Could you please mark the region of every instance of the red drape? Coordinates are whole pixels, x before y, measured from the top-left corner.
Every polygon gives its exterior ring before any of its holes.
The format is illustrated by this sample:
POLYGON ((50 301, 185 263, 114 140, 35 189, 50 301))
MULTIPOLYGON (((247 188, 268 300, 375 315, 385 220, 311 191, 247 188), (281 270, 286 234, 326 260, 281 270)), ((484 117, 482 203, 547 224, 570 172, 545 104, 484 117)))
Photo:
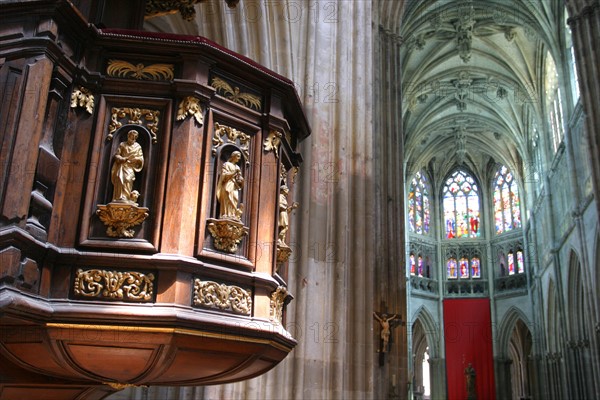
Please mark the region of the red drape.
POLYGON ((444 332, 446 356, 446 365, 448 400, 465 400, 467 396, 465 369, 471 362, 476 374, 476 391, 478 400, 495 400, 495 390, 492 339, 490 305, 489 299, 449 299, 443 301, 444 315, 444 332))

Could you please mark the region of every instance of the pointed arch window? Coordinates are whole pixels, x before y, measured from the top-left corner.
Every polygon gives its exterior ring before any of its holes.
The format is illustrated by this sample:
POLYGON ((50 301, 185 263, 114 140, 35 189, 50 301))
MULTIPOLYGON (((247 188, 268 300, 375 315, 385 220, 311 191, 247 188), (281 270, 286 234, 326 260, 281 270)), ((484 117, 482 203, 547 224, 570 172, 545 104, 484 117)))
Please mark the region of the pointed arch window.
POLYGON ((481 260, 479 256, 468 257, 464 256, 458 260, 454 257, 449 257, 446 261, 446 275, 447 279, 458 279, 481 278, 481 260))
POLYGON ((410 185, 408 199, 409 227, 410 231, 419 234, 429 234, 430 226, 430 218, 431 212, 430 208, 429 185, 427 179, 423 173, 420 171, 415 174, 410 185))
POLYGON ((462 170, 457 170, 446 180, 443 192, 443 202, 445 234, 447 239, 460 238, 475 238, 480 236, 480 214, 479 191, 476 183, 472 176, 462 170))
POLYGON ((525 271, 523 250, 517 247, 516 251, 512 249, 508 251, 506 257, 504 252, 499 252, 498 256, 500 267, 500 276, 512 275, 524 273, 525 271))
POLYGON ((545 85, 546 107, 552 142, 553 150, 555 153, 563 139, 563 134, 564 130, 563 123, 563 110, 561 97, 561 93, 558 80, 558 75, 555 62, 549 51, 546 53, 545 74, 545 85))
POLYGON ((521 228, 520 202, 518 186, 515 177, 506 166, 501 166, 494 176, 493 184, 494 188, 493 200, 494 214, 496 234, 500 234, 514 229, 521 228))

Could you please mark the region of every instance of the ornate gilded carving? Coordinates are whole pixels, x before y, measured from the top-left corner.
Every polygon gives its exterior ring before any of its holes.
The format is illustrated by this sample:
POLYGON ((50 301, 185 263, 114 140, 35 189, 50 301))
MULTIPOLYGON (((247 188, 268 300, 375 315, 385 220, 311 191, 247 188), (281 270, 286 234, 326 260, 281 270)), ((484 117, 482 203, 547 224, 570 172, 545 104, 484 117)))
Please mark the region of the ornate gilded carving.
POLYGON ((240 92, 240 88, 236 86, 232 87, 229 83, 222 79, 218 77, 214 77, 211 81, 211 86, 213 86, 219 94, 228 99, 232 101, 242 105, 248 108, 253 108, 260 112, 262 106, 261 99, 256 95, 244 92, 240 92))
POLYGON ((141 146, 136 142, 138 135, 137 130, 130 130, 127 135, 127 141, 121 142, 114 156, 114 161, 111 171, 111 181, 113 185, 113 192, 112 201, 107 205, 98 205, 96 213, 100 219, 107 227, 107 235, 111 237, 125 237, 129 238, 134 236, 134 230, 130 228, 143 222, 148 215, 148 208, 138 207, 137 200, 140 192, 132 189, 136 173, 142 170, 144 163, 144 159, 141 146))
POLYGON ((142 63, 133 64, 123 60, 116 60, 112 59, 108 61, 107 71, 107 75, 120 78, 131 78, 141 80, 152 80, 156 81, 167 80, 169 81, 174 79, 174 64, 152 64, 147 66, 142 63))
POLYGON ((208 230, 214 240, 214 247, 219 250, 231 253, 235 253, 242 238, 248 234, 248 228, 243 225, 241 218, 244 210, 244 206, 240 201, 240 192, 243 188, 244 180, 241 170, 238 164, 242 155, 238 150, 232 152, 227 161, 223 163, 216 187, 216 196, 219 206, 219 219, 208 219, 208 230))
POLYGON ((140 193, 133 189, 133 184, 135 180, 135 173, 140 172, 144 165, 144 158, 142 149, 137 140, 139 133, 132 129, 127 133, 127 141, 121 142, 114 157, 114 162, 111 171, 111 180, 114 189, 112 199, 113 202, 126 203, 138 206, 136 202, 140 193))
POLYGON ((278 238, 277 243, 277 262, 280 263, 286 262, 289 258, 292 252, 289 246, 285 242, 287 232, 289 228, 289 213, 300 205, 295 202, 288 206, 288 201, 287 197, 289 193, 287 185, 283 184, 280 186, 279 203, 278 238))
POLYGON ((208 219, 208 230, 213 238, 214 240, 214 246, 216 249, 230 253, 235 253, 241 240, 248 234, 249 229, 242 224, 241 222, 229 219, 214 219, 208 219))
POLYGON ((198 98, 191 96, 187 96, 179 103, 176 120, 180 121, 185 119, 187 115, 193 116, 198 124, 201 126, 203 125, 203 113, 202 109, 200 105, 200 101, 198 98))
POLYGON ((212 152, 214 157, 217 153, 217 148, 226 143, 233 143, 238 145, 238 146, 244 154, 247 166, 249 162, 250 157, 249 153, 250 135, 231 127, 222 125, 218 123, 215 123, 215 128, 212 140, 213 145, 212 152))
POLYGON ((89 270, 77 269, 74 284, 74 294, 78 296, 103 298, 121 300, 147 302, 152 300, 153 296, 153 282, 155 277, 152 273, 146 274, 134 271, 112 271, 97 269, 91 269, 89 270))
POLYGON ((148 387, 144 385, 139 385, 123 383, 115 382, 103 382, 103 384, 107 385, 114 389, 119 391, 130 387, 148 387))
POLYGON ((134 237, 135 231, 131 228, 142 223, 149 216, 148 208, 143 207, 139 207, 129 204, 110 203, 106 205, 97 205, 96 213, 101 221, 107 226, 106 234, 110 237, 129 238, 134 237))
POLYGON ((283 243, 284 244, 277 243, 277 251, 276 258, 277 262, 276 271, 278 274, 280 269, 280 264, 282 264, 288 261, 292 253, 292 250, 287 244, 283 243))
POLYGON ((234 285, 226 285, 211 281, 203 281, 200 279, 194 279, 194 290, 193 305, 228 311, 244 315, 251 315, 252 307, 252 295, 250 291, 234 285))
MULTIPOLYGON (((205 0, 147 0, 145 8, 145 17, 150 18, 164 15, 173 14, 179 12, 184 20, 189 21, 194 20, 196 14, 194 5, 205 0)), ((235 8, 239 1, 240 0, 224 0, 229 8, 235 8)))
POLYGON ((238 151, 233 151, 228 160, 222 166, 217 185, 216 196, 219 203, 219 218, 232 219, 237 221, 241 221, 241 217, 245 206, 239 202, 239 194, 243 187, 244 181, 240 167, 237 165, 241 158, 241 153, 238 151))
POLYGON ((92 95, 90 90, 82 86, 77 87, 72 93, 71 98, 71 108, 75 108, 80 107, 84 108, 89 114, 93 114, 94 104, 95 106, 94 100, 94 96, 92 95))
POLYGON ((275 323, 281 324, 283 321, 283 309, 285 302, 288 293, 285 287, 279 286, 275 291, 271 293, 270 300, 270 320, 275 323))
POLYGON ((292 183, 295 183, 297 175, 299 171, 299 167, 296 167, 296 166, 292 168, 292 172, 291 179, 292 183))
POLYGON ((275 154, 276 158, 279 158, 278 152, 279 146, 281 142, 282 133, 278 131, 275 130, 271 130, 269 134, 263 143, 264 149, 266 152, 273 151, 275 154))
POLYGON ((114 132, 115 132, 124 125, 122 120, 126 119, 126 123, 139 125, 147 127, 151 133, 153 143, 157 143, 157 135, 159 123, 159 119, 160 111, 147 109, 125 107, 121 108, 113 107, 111 110, 111 122, 109 125, 109 133, 106 140, 112 140, 114 132))

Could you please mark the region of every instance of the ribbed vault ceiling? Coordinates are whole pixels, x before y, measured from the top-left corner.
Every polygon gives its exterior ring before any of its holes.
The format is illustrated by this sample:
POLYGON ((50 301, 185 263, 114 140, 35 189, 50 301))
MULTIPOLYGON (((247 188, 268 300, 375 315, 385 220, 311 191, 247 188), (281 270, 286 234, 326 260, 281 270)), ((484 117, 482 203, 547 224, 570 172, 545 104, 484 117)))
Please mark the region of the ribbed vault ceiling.
POLYGON ((401 55, 403 98, 403 130, 405 137, 405 159, 409 166, 409 174, 427 164, 443 175, 458 164, 463 163, 475 172, 483 172, 490 161, 507 164, 518 172, 522 163, 527 161, 527 142, 533 122, 538 125, 542 114, 544 57, 548 48, 556 53, 557 24, 563 23, 564 16, 561 2, 546 0, 535 1, 507 0, 474 0, 444 1, 420 0, 406 3, 399 33, 403 40, 401 55))

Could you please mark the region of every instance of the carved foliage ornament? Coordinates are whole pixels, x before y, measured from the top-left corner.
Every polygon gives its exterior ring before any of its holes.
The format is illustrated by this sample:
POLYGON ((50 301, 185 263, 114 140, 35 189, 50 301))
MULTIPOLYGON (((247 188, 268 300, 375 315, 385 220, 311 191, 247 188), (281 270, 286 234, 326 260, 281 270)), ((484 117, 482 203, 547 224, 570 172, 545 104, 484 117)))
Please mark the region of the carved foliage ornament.
POLYGON ((121 204, 112 202, 106 205, 97 205, 96 213, 101 221, 107 226, 106 234, 110 237, 121 238, 132 238, 135 234, 134 230, 131 228, 142 223, 149 216, 148 208, 142 207, 138 207, 132 204, 123 203, 121 204))
POLYGON ((257 96, 251 93, 241 92, 239 87, 230 85, 229 83, 218 77, 214 77, 211 81, 211 86, 213 86, 219 94, 228 99, 232 101, 242 105, 248 108, 253 108, 258 111, 262 110, 261 109, 261 99, 257 96))
POLYGON ((137 201, 140 194, 134 187, 135 175, 142 170, 144 163, 143 151, 137 140, 139 134, 137 130, 131 129, 127 134, 127 140, 120 143, 116 152, 113 156, 113 164, 111 168, 111 181, 113 185, 113 192, 112 201, 106 205, 97 205, 96 213, 101 221, 108 227, 106 232, 109 237, 119 237, 132 238, 135 233, 132 227, 141 224, 148 216, 149 208, 139 207, 137 201))
POLYGON ((271 130, 269 134, 263 143, 263 147, 266 152, 273 151, 276 157, 276 158, 280 158, 278 153, 281 142, 282 133, 275 130, 271 130))
POLYGON ((219 250, 233 254, 237 251, 239 243, 240 243, 244 236, 248 235, 249 229, 242 224, 241 222, 230 219, 212 219, 208 219, 208 229, 214 240, 214 247, 219 250))
POLYGON ((93 114, 94 105, 94 96, 92 95, 90 90, 82 86, 80 86, 73 91, 71 97, 71 108, 75 108, 80 107, 84 108, 89 114, 93 114))
POLYGON ((142 63, 133 64, 123 60, 116 60, 112 59, 108 61, 107 74, 112 77, 123 78, 131 78, 140 80, 169 81, 174 79, 174 64, 152 64, 147 66, 142 63))
POLYGON ((279 286, 275 291, 271 293, 270 300, 270 321, 280 324, 282 323, 283 309, 286 297, 287 297, 288 293, 285 287, 279 286))
MULTIPOLYGON (((196 14, 194 5, 202 2, 206 0, 146 0, 145 17, 148 18, 177 13, 175 12, 180 12, 183 19, 187 21, 191 21, 195 19, 196 14)), ((229 8, 234 8, 238 4, 239 0, 225 0, 229 8)))
POLYGON ((216 156, 218 147, 226 143, 230 143, 237 144, 244 154, 247 166, 249 163, 250 156, 249 152, 250 135, 231 127, 222 125, 218 123, 215 123, 214 128, 215 128, 212 140, 213 146, 211 155, 216 156))
POLYGON ((155 277, 152 273, 148 274, 132 271, 112 271, 96 269, 87 270, 77 269, 74 284, 74 291, 75 295, 83 297, 91 297, 131 301, 147 302, 152 300, 153 296, 153 282, 155 277))
POLYGON ((251 316, 252 304, 252 295, 250 291, 237 286, 222 284, 212 281, 203 281, 200 279, 194 279, 194 290, 193 305, 206 307, 226 311, 230 311, 239 314, 251 316))
POLYGON ((198 98, 191 96, 187 96, 179 103, 176 120, 180 121, 185 119, 189 115, 194 117, 197 123, 201 126, 203 125, 203 111, 200 105, 200 101, 198 98))
POLYGON ((124 108, 113 107, 111 110, 111 122, 109 126, 109 133, 106 140, 112 140, 114 132, 116 132, 124 123, 134 124, 143 126, 145 125, 150 131, 152 135, 152 139, 153 143, 157 143, 157 135, 159 123, 159 119, 160 111, 147 109, 123 107, 124 108))

